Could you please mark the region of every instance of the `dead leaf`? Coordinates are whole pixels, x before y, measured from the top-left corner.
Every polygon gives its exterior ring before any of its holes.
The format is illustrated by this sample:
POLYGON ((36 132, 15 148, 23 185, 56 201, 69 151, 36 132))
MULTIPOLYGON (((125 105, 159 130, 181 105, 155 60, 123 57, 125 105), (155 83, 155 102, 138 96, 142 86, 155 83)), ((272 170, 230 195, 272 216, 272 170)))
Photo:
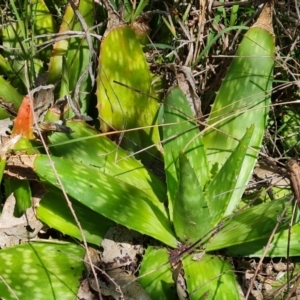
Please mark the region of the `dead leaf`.
MULTIPOLYGON (((110 296, 117 300, 121 299, 128 300, 137 300, 135 299, 144 300, 149 300, 151 299, 137 281, 135 276, 123 270, 118 268, 118 269, 107 271, 107 275, 114 280, 115 284, 110 280, 105 281, 99 280, 99 285, 101 289, 101 293, 105 296, 110 296)), ((96 291, 97 289, 96 285, 96 281, 93 279, 89 281, 91 287, 96 291)))
POLYGON ((134 231, 125 228, 120 226, 117 226, 109 229, 104 238, 101 245, 104 251, 101 254, 101 266, 106 270, 116 268, 133 264, 136 264, 137 260, 137 255, 143 251, 142 244, 142 235, 134 231))
POLYGON ((81 282, 79 289, 77 293, 77 299, 91 300, 95 300, 99 298, 95 296, 91 290, 90 287, 89 283, 87 279, 86 279, 81 282))
MULTIPOLYGON (((99 254, 94 248, 88 247, 88 253, 91 259, 92 264, 95 266, 99 266, 100 262, 99 254)), ((92 273, 92 269, 86 252, 84 259, 85 266, 88 272, 88 274, 92 273)))
POLYGON ((290 181, 286 178, 279 179, 279 168, 263 162, 259 162, 255 167, 254 172, 255 175, 260 179, 264 180, 269 179, 269 183, 276 186, 281 187, 285 187, 290 186, 290 181))
POLYGON ((43 121, 44 117, 48 110, 54 103, 54 88, 53 84, 48 86, 44 86, 46 87, 41 86, 41 89, 37 91, 34 97, 34 111, 36 115, 38 123, 43 121))
POLYGON ((19 244, 23 242, 27 242, 31 239, 35 238, 39 231, 42 229, 43 225, 36 217, 33 208, 27 209, 24 215, 19 218, 14 218, 13 214, 15 203, 15 198, 11 194, 7 199, 4 205, 0 219, 0 248, 8 247, 19 244))
POLYGON ((0 121, 0 135, 1 137, 5 136, 4 137, 8 136, 9 131, 10 132, 13 125, 13 121, 8 118, 1 120, 0 121))

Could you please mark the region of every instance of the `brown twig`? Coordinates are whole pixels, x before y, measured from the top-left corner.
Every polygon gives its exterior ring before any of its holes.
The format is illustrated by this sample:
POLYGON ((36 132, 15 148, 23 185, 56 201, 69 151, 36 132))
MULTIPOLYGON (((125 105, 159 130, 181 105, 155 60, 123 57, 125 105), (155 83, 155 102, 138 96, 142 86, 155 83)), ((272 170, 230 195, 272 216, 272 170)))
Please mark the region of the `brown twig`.
POLYGON ((292 159, 288 161, 287 165, 287 169, 289 177, 291 182, 291 186, 295 195, 296 202, 298 206, 299 210, 300 208, 300 167, 295 159, 292 159))
POLYGON ((285 299, 286 300, 292 299, 291 298, 294 293, 296 293, 298 287, 300 283, 300 270, 297 275, 297 277, 292 289, 290 291, 285 299))
POLYGON ((263 253, 258 263, 253 276, 249 285, 245 299, 246 300, 249 298, 252 288, 254 284, 255 279, 262 265, 262 263, 266 255, 269 250, 270 245, 279 226, 282 221, 287 210, 292 199, 291 199, 285 207, 280 216, 278 216, 276 225, 275 226, 270 236, 266 245, 263 253))

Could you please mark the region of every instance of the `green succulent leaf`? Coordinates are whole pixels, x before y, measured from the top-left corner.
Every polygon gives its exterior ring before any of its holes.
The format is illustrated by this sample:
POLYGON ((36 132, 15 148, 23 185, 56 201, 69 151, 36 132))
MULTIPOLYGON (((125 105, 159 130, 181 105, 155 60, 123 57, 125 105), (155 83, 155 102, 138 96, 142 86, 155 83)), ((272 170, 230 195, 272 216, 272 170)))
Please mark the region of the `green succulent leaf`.
POLYGON ((6 158, 1 157, 0 160, 0 181, 2 182, 3 177, 5 168, 6 166, 6 158))
MULTIPOLYGON (((37 217, 51 228, 54 228, 63 233, 78 239, 82 240, 81 234, 68 205, 60 189, 57 188, 51 185, 46 185, 47 193, 43 196, 36 209, 37 217)), ((71 197, 68 197, 70 201, 83 230, 87 242, 96 245, 100 245, 103 238, 108 229, 114 225, 114 222, 104 217, 87 206, 82 204, 71 197)))
POLYGON ((51 145, 51 153, 56 156, 61 156, 84 164, 88 166, 93 166, 103 173, 113 176, 120 180, 128 183, 144 191, 148 195, 148 199, 153 199, 154 203, 158 198, 161 202, 165 201, 166 195, 166 188, 162 181, 144 167, 140 162, 133 158, 128 156, 128 154, 105 136, 99 136, 99 133, 94 129, 82 121, 70 121, 65 124, 75 132, 67 135, 59 133, 52 134, 49 138, 51 145))
MULTIPOLYGON (((204 144, 207 150, 209 164, 219 170, 233 151, 249 126, 254 125, 254 131, 248 151, 242 167, 243 171, 238 178, 236 186, 245 187, 252 173, 259 151, 265 131, 270 102, 270 98, 272 87, 275 46, 275 39, 271 28, 268 29, 262 28, 261 24, 270 23, 270 20, 262 20, 260 17, 257 22, 248 30, 239 46, 220 88, 218 92, 209 117, 208 123, 211 127, 206 131, 203 138, 204 144)), ((226 215, 231 214, 244 191, 244 188, 239 188, 234 191, 229 204, 227 208, 226 215)), ((265 17, 269 14, 261 14, 265 17)))
POLYGON ((62 244, 37 242, 25 244, 0 250, 0 258, 1 262, 0 267, 0 297, 7 300, 14 299, 22 299, 26 300, 39 299, 72 299, 76 298, 78 288, 80 279, 85 268, 82 261, 84 254, 84 249, 78 245, 70 244, 62 244))
POLYGON ((205 192, 206 199, 209 199, 208 202, 210 212, 212 220, 211 226, 214 227, 222 218, 232 197, 235 192, 235 190, 241 187, 237 185, 239 181, 238 179, 240 176, 244 176, 245 171, 242 167, 246 158, 248 150, 249 145, 255 128, 252 125, 247 131, 236 148, 228 158, 225 163, 211 182, 208 186, 205 192))
POLYGON ((180 153, 178 159, 179 159, 178 176, 178 189, 174 204, 173 217, 174 228, 177 237, 185 244, 191 244, 206 234, 211 228, 211 217, 206 196, 203 192, 196 175, 188 159, 184 153, 180 153))
POLYGON ((156 248, 150 245, 143 256, 143 260, 139 272, 139 277, 138 281, 145 290, 151 299, 159 299, 163 300, 176 299, 177 297, 174 282, 172 278, 172 271, 171 267, 169 263, 169 255, 167 249, 163 248, 156 248))
MULTIPOLYGON (((1 76, 0 77, 0 87, 1 85, 0 94, 0 98, 6 103, 11 103, 14 105, 15 109, 18 109, 22 103, 23 97, 10 83, 1 76)), ((8 113, 1 107, 0 108, 0 119, 4 119, 8 117, 9 117, 8 113)))
POLYGON ((229 262, 216 256, 213 256, 206 254, 203 258, 198 261, 191 254, 182 260, 184 272, 184 276, 187 284, 187 288, 189 295, 189 299, 193 300, 206 299, 211 300, 209 299, 240 300, 237 284, 233 270, 229 262))
MULTIPOLYGON (((72 197, 96 212, 122 225, 153 237, 172 247, 176 247, 177 243, 173 233, 163 204, 156 200, 156 202, 149 200, 148 195, 138 188, 117 179, 109 175, 103 173, 95 168, 78 163, 74 163, 74 161, 61 158, 52 157, 57 172, 67 193, 72 197)), ((37 155, 34 161, 34 170, 41 179, 57 187, 57 179, 49 163, 49 158, 45 155, 37 155)))
POLYGON ((172 215, 172 207, 175 200, 178 186, 178 181, 176 171, 176 163, 178 159, 179 153, 181 151, 185 154, 191 165, 202 188, 203 188, 207 181, 209 176, 209 169, 205 150, 197 123, 195 120, 188 102, 182 91, 176 87, 169 92, 164 102, 164 116, 163 137, 164 157, 166 176, 168 189, 170 214, 172 215))
MULTIPOLYGON (((281 230, 275 234, 273 239, 266 254, 267 257, 284 257, 299 256, 300 250, 300 224, 296 224, 291 227, 290 234, 288 229, 286 230, 281 230)), ((264 253, 269 239, 270 238, 266 237, 263 239, 256 240, 252 242, 240 244, 235 246, 228 247, 225 252, 231 256, 240 256, 257 257, 261 257, 264 253)))
POLYGON ((22 216, 26 210, 27 209, 32 206, 32 197, 30 185, 29 181, 28 180, 8 179, 10 180, 5 180, 5 190, 7 197, 12 193, 13 193, 16 200, 16 202, 14 210, 14 216, 18 218, 22 216))
MULTIPOLYGON (((271 233, 278 221, 278 218, 288 203, 288 200, 284 199, 266 203, 265 203, 246 209, 239 213, 235 214, 226 221, 220 230, 220 231, 215 234, 206 245, 206 250, 211 251, 245 243, 248 242, 260 240, 264 238, 269 238, 271 233)), ((288 228, 288 221, 282 220, 278 228, 278 232, 288 228)), ((291 207, 289 207, 286 214, 288 217, 291 213, 291 207)))
MULTIPOLYGON (((160 140, 157 125, 158 103, 151 97, 156 96, 152 90, 151 85, 152 77, 140 43, 134 31, 131 27, 126 25, 112 29, 103 40, 101 46, 99 60, 99 66, 97 82, 98 87, 96 93, 98 101, 97 108, 98 108, 102 131, 106 132, 112 129, 120 130, 138 128, 136 130, 125 133, 125 136, 122 141, 124 149, 134 152, 148 146, 153 146, 148 150, 153 154, 157 155, 158 144, 160 140), (146 126, 153 126, 149 128, 141 128, 146 126), (123 49, 120 51, 115 51, 115 49, 123 49)), ((153 159, 145 153, 141 157, 145 159, 153 159)))

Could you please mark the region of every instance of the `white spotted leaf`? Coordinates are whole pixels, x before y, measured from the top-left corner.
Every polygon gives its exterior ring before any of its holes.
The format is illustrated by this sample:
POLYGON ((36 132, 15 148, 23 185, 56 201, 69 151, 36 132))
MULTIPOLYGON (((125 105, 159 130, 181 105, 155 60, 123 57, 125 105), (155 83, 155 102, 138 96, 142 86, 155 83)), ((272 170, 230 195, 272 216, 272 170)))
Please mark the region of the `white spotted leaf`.
POLYGON ((45 299, 49 300, 56 299, 75 299, 80 279, 85 268, 82 259, 84 255, 84 249, 78 245, 72 244, 61 244, 41 242, 18 245, 14 247, 2 249, 0 252, 0 297, 5 300, 16 299, 28 300, 45 299))

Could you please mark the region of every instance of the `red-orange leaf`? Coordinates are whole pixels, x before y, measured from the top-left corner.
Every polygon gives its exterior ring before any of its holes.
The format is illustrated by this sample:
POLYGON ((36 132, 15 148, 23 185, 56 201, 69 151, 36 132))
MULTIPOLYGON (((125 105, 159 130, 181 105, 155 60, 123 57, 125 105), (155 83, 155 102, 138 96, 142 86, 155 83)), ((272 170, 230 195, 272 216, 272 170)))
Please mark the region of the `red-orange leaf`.
POLYGON ((23 98, 23 100, 18 112, 17 116, 14 121, 14 126, 12 132, 14 134, 21 134, 27 138, 29 139, 33 139, 34 135, 33 134, 33 116, 31 107, 33 104, 33 99, 31 98, 28 95, 23 98))

